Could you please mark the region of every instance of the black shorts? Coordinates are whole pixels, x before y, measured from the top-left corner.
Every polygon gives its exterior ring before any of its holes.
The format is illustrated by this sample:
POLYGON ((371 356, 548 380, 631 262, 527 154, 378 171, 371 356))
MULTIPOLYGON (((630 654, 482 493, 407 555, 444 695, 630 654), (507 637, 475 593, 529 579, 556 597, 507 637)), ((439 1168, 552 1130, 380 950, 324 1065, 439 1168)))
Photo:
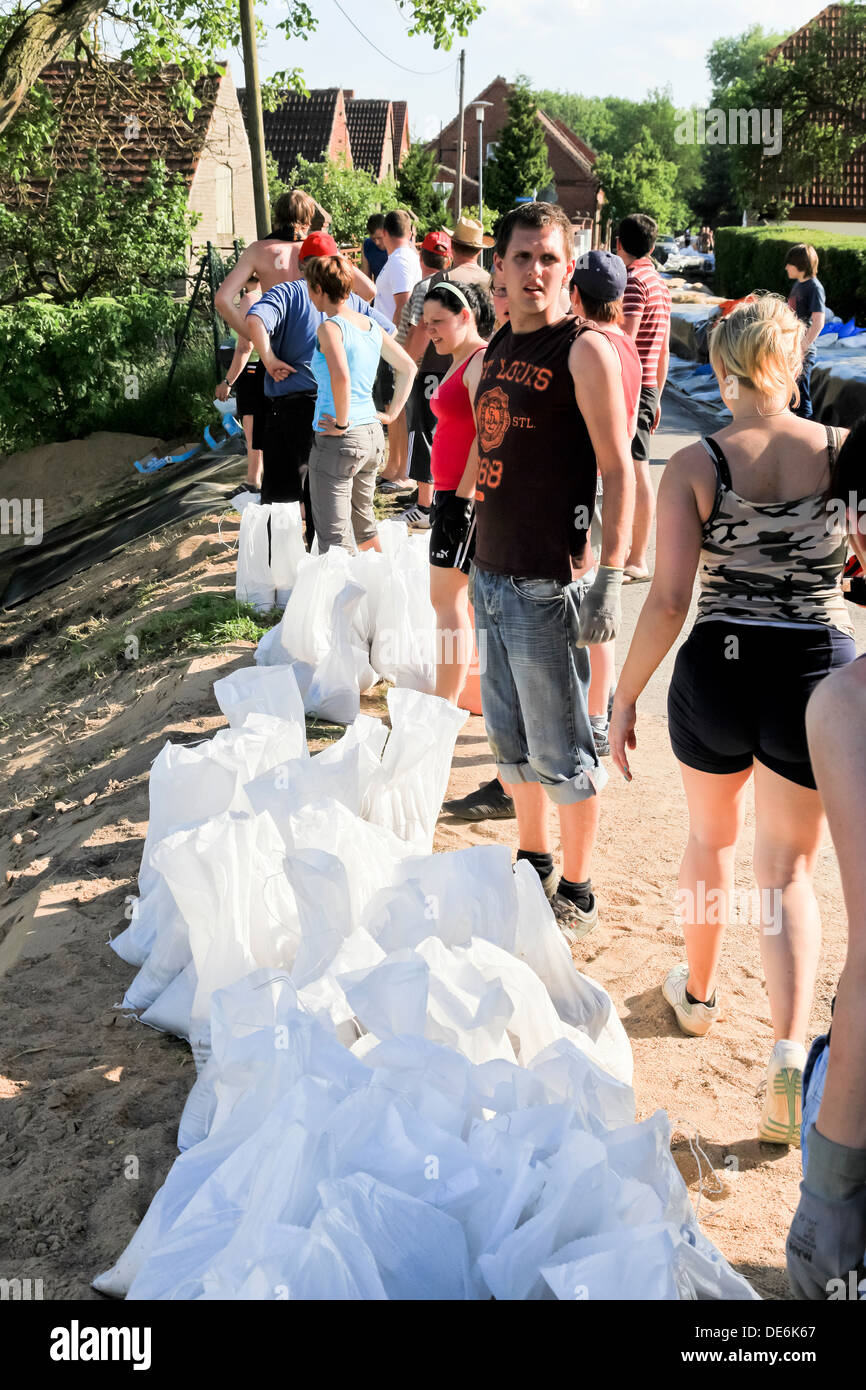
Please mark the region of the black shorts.
POLYGON ((475 548, 475 521, 474 506, 469 502, 461 504, 456 498, 456 490, 435 492, 432 506, 429 551, 430 565, 443 568, 456 568, 468 575, 475 548))
POLYGON ((245 364, 234 384, 234 390, 237 403, 237 416, 239 420, 248 415, 255 415, 263 410, 266 400, 264 392, 265 371, 264 364, 260 361, 245 364))
POLYGON ((654 423, 659 401, 659 392, 657 387, 641 388, 639 399, 636 432, 632 442, 631 450, 633 459, 641 461, 649 460, 650 455, 652 427, 654 423))
POLYGON ((313 441, 313 421, 316 396, 311 391, 267 398, 264 416, 263 465, 261 503, 301 501, 303 495, 303 483, 313 441))
POLYGON ((816 788, 806 738, 805 708, 815 687, 830 671, 851 661, 856 653, 853 639, 836 628, 805 625, 799 628, 709 620, 696 624, 677 656, 668 696, 669 733, 676 758, 688 767, 719 775, 745 771, 756 760, 799 786, 816 788))
POLYGON ((433 437, 437 421, 430 405, 430 399, 442 378, 437 373, 420 370, 415 378, 407 407, 407 419, 409 439, 409 456, 408 477, 419 483, 432 483, 431 462, 433 437))

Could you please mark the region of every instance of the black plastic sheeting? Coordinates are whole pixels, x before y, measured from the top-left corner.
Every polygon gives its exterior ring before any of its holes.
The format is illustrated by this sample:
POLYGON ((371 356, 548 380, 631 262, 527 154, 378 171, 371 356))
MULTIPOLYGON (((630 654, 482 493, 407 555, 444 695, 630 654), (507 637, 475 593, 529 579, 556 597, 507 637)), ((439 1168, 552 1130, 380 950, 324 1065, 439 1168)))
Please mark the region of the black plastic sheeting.
POLYGON ((0 555, 0 609, 7 609, 32 598, 82 570, 107 559, 130 543, 167 526, 224 505, 237 486, 218 482, 219 475, 245 462, 245 454, 235 448, 232 452, 215 451, 201 454, 184 465, 166 466, 165 476, 152 475, 145 491, 133 503, 121 500, 47 532, 39 546, 23 545, 0 555))

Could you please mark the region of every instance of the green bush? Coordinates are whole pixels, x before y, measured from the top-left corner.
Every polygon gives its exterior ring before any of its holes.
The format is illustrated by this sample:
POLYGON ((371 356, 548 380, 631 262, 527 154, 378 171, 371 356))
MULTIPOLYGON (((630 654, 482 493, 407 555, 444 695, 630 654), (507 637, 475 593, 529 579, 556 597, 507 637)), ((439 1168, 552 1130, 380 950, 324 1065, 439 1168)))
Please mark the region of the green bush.
POLYGON ((76 438, 100 429, 156 434, 166 439, 190 430, 197 432, 215 414, 212 404, 215 373, 209 326, 198 320, 181 356, 171 392, 166 396, 165 385, 178 330, 187 306, 155 291, 145 291, 118 298, 98 298, 62 306, 41 297, 32 297, 14 305, 0 307, 0 452, 10 452, 47 442, 76 438))
POLYGON ((832 232, 811 230, 788 225, 759 228, 718 228, 715 239, 717 293, 732 298, 738 298, 756 289, 774 291, 788 296, 790 285, 785 269, 785 255, 792 246, 805 242, 814 246, 819 256, 818 276, 825 289, 828 304, 834 312, 846 319, 856 316, 860 322, 866 322, 866 237, 838 235, 832 232))

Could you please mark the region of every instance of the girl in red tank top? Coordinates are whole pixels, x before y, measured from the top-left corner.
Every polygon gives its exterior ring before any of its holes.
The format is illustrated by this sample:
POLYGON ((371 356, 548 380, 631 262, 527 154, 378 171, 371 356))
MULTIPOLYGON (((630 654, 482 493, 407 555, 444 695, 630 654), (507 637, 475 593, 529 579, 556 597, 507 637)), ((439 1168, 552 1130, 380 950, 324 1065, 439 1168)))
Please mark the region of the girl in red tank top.
POLYGON ((474 410, 463 377, 468 364, 486 345, 483 333, 489 333, 494 321, 490 297, 477 286, 442 280, 427 293, 424 306, 424 321, 437 352, 452 356, 452 366, 434 392, 430 404, 437 421, 432 443, 431 466, 435 490, 431 515, 430 546, 430 595, 437 616, 436 695, 457 705, 472 659, 474 639, 468 599, 468 572, 471 553, 469 534, 472 518, 472 503, 455 495, 476 438, 474 410))

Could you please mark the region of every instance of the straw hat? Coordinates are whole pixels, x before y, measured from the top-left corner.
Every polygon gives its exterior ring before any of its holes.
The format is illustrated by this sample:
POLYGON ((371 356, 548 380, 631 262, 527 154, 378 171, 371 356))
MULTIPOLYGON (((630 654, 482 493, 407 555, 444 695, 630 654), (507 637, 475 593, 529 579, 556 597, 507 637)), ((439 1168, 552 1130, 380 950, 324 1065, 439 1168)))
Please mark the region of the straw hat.
POLYGON ((478 250, 494 246, 495 242, 494 238, 483 234, 483 227, 479 220, 460 216, 451 235, 452 243, 478 250))

